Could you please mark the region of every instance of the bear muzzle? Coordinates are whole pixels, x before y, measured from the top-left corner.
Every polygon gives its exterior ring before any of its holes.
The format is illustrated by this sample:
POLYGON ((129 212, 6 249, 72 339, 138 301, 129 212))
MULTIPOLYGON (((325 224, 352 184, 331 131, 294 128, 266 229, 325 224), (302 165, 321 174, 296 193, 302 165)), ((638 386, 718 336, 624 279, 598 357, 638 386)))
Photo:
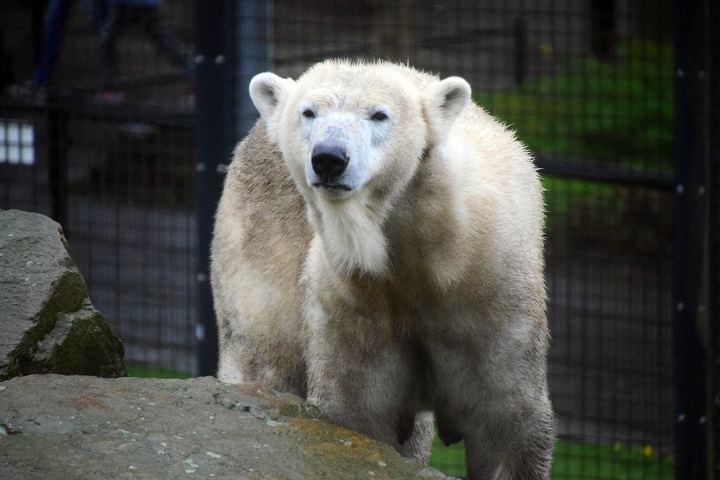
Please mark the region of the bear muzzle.
POLYGON ((316 145, 313 149, 311 159, 312 169, 316 176, 311 183, 313 187, 319 187, 333 189, 337 189, 349 191, 351 187, 343 183, 341 177, 346 170, 350 160, 345 148, 340 144, 332 142, 323 142, 316 145))

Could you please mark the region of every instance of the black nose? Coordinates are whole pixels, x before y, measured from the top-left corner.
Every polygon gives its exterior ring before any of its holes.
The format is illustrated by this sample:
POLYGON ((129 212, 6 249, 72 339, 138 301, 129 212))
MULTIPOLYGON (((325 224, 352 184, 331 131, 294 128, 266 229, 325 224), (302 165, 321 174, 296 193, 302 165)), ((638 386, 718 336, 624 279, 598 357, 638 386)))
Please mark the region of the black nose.
POLYGON ((336 144, 319 143, 313 150, 311 162, 314 172, 323 179, 330 179, 338 177, 346 170, 349 160, 344 148, 336 144))

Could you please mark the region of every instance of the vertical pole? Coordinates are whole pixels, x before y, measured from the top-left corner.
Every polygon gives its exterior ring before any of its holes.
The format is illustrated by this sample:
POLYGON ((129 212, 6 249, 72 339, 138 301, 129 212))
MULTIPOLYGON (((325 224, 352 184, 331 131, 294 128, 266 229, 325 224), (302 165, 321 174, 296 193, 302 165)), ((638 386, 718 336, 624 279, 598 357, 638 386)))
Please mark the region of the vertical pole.
POLYGON ((237 113, 239 133, 243 136, 252 128, 256 121, 258 114, 249 96, 248 85, 253 76, 259 73, 272 70, 272 0, 245 0, 238 3, 236 25, 237 23, 239 41, 237 70, 235 90, 237 97, 237 113))
POLYGON ((222 185, 222 178, 218 173, 218 166, 230 156, 229 133, 232 128, 232 115, 227 115, 227 108, 231 107, 228 89, 224 87, 224 79, 228 74, 228 56, 225 50, 224 24, 227 20, 227 11, 231 1, 210 2, 195 0, 196 35, 196 110, 197 186, 197 258, 196 275, 198 314, 195 331, 197 344, 197 373, 202 376, 215 375, 217 368, 217 334, 209 276, 210 252, 214 216, 222 185))
POLYGON ((605 60, 613 58, 616 54, 615 50, 616 36, 616 9, 615 0, 594 0, 590 1, 591 21, 590 43, 593 54, 599 58, 605 60))
POLYGON ((248 93, 248 84, 253 75, 271 69, 272 4, 270 0, 254 0, 210 2, 195 0, 195 9, 197 38, 196 71, 196 102, 197 167, 198 265, 197 269, 198 315, 196 330, 199 375, 215 375, 217 370, 218 341, 209 276, 210 252, 215 214, 224 179, 234 146, 254 125, 257 115, 248 93))
POLYGON ((708 306, 708 316, 710 328, 711 354, 710 390, 708 398, 709 411, 710 478, 720 478, 720 28, 720 2, 711 0, 708 10, 708 69, 706 75, 708 88, 709 128, 708 145, 709 167, 708 194, 709 208, 709 236, 708 243, 709 253, 708 306))
POLYGON ((527 76, 527 27, 524 18, 517 17, 513 26, 513 39, 515 63, 515 82, 517 86, 522 86, 527 76))
POLYGON ((717 316, 710 303, 720 292, 710 290, 710 278, 718 274, 710 271, 711 245, 709 241, 711 228, 709 198, 718 193, 711 191, 710 173, 712 133, 710 109, 711 85, 716 82, 717 71, 713 72, 710 60, 712 53, 710 33, 715 26, 710 23, 710 13, 715 0, 675 0, 675 42, 676 62, 675 69, 676 211, 674 319, 677 387, 676 406, 676 478, 680 480, 703 479, 711 477, 713 455, 709 456, 712 439, 708 425, 717 420, 711 416, 715 408, 713 401, 715 385, 710 373, 718 368, 712 364, 718 352, 714 348, 717 316))

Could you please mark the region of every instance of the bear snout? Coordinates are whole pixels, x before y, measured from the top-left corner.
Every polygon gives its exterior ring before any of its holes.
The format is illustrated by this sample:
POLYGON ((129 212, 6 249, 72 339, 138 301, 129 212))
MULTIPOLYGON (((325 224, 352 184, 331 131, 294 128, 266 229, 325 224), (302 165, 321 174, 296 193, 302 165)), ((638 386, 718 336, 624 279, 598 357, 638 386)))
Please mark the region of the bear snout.
POLYGON ((340 175, 344 174, 349 162, 349 158, 344 147, 335 143, 320 143, 313 149, 311 161, 313 170, 319 177, 322 186, 333 186, 340 175))

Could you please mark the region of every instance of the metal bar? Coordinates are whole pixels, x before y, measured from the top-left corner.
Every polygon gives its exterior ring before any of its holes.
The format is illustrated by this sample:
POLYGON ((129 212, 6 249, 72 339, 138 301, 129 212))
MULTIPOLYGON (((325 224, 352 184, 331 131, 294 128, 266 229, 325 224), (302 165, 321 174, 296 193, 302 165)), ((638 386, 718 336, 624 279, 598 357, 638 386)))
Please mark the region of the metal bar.
POLYGON ((527 65, 527 27, 523 17, 517 17, 513 26, 513 33, 514 65, 515 82, 517 86, 521 86, 525 82, 527 65))
POLYGON ((238 54, 236 82, 234 86, 237 97, 236 115, 238 120, 238 140, 252 128, 256 121, 258 114, 249 96, 248 86, 253 76, 259 73, 272 69, 273 48, 272 31, 272 0, 246 0, 238 3, 237 14, 238 54))
POLYGON ((707 258, 708 206, 707 199, 709 123, 709 92, 707 80, 710 26, 708 12, 712 0, 675 0, 676 61, 675 78, 676 199, 676 213, 674 311, 675 356, 676 360, 676 480, 692 480, 709 478, 708 451, 708 349, 709 329, 707 313, 707 258))
POLYGON ((633 170, 617 168, 605 168, 589 165, 582 165, 582 161, 575 161, 571 159, 553 158, 541 155, 535 155, 535 163, 543 175, 547 175, 561 177, 635 186, 641 186, 662 189, 672 189, 674 182, 672 175, 656 174, 633 170))
POLYGON ((217 368, 218 342, 209 275, 210 253, 215 213, 222 189, 226 167, 235 145, 254 125, 258 114, 249 97, 248 84, 253 75, 271 68, 271 2, 267 0, 225 1, 219 5, 196 0, 197 43, 196 98, 197 105, 198 187, 197 211, 198 215, 198 266, 197 275, 199 314, 196 331, 198 346, 198 374, 203 375, 215 375, 217 368))
POLYGON ((708 183, 709 205, 709 246, 708 317, 712 355, 710 378, 710 396, 708 400, 709 409, 711 478, 720 478, 720 48, 720 31, 717 27, 720 23, 720 7, 716 1, 709 10, 708 24, 714 27, 709 29, 708 38, 710 47, 707 76, 707 81, 709 88, 709 179, 708 183))
POLYGON ((484 37, 505 37, 510 38, 516 35, 517 21, 512 27, 500 28, 483 28, 467 29, 448 35, 433 35, 425 37, 418 42, 418 47, 427 48, 441 49, 446 48, 450 44, 478 40, 484 37))
POLYGON ((79 83, 73 86, 71 90, 93 94, 104 89, 109 88, 123 90, 142 90, 151 87, 163 86, 170 84, 187 81, 192 76, 190 73, 178 72, 169 72, 167 73, 157 73, 150 75, 127 76, 106 80, 87 81, 79 83))
POLYGON ((195 0, 196 33, 196 121, 197 169, 197 248, 196 285, 198 296, 198 314, 196 322, 197 360, 198 376, 216 375, 217 365, 217 340, 211 288, 209 280, 210 245, 212 237, 214 215, 222 184, 222 178, 216 173, 218 164, 228 156, 227 128, 231 126, 232 117, 225 114, 229 104, 228 92, 224 85, 224 78, 229 73, 228 62, 216 62, 217 58, 225 58, 225 42, 222 34, 231 2, 207 2, 195 0))
MULTIPOLYGON (((58 112, 69 117, 82 117, 88 119, 100 121, 115 121, 123 123, 146 123, 161 126, 189 128, 195 128, 195 113, 186 110, 174 111, 165 108, 160 110, 139 104, 125 103, 119 108, 98 105, 88 101, 88 95, 67 94, 62 92, 57 92, 58 96, 53 101, 52 108, 58 112)), ((20 109, 28 113, 41 114, 47 112, 47 103, 28 99, 17 99, 10 97, 1 97, 0 102, 0 110, 8 110, 20 109)))

